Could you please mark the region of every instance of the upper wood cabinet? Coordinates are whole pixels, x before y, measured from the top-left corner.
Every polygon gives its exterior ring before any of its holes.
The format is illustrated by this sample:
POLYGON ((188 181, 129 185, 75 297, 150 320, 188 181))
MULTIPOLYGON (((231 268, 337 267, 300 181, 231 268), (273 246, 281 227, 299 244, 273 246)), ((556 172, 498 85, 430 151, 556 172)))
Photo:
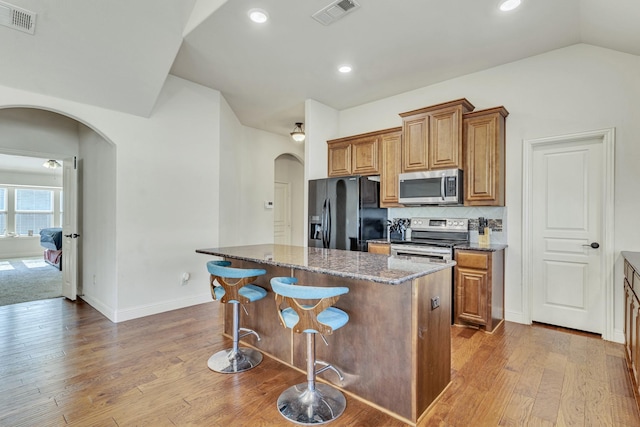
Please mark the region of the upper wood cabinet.
POLYGON ((463 168, 462 123, 463 114, 473 110, 474 106, 465 98, 456 100, 399 114, 403 120, 402 165, 402 172, 420 171, 436 169, 463 168))
POLYGON ((327 141, 328 147, 328 177, 352 175, 375 175, 380 174, 380 135, 378 131, 369 133, 327 141))
POLYGON ((380 207, 390 207, 403 206, 398 203, 399 191, 399 175, 401 171, 402 145, 402 127, 390 129, 381 135, 381 153, 382 161, 380 173, 380 207))
POLYGON ((464 114, 463 122, 464 132, 464 145, 463 149, 465 154, 464 171, 464 177, 465 205, 472 206, 505 206, 505 119, 509 113, 503 106, 464 114))

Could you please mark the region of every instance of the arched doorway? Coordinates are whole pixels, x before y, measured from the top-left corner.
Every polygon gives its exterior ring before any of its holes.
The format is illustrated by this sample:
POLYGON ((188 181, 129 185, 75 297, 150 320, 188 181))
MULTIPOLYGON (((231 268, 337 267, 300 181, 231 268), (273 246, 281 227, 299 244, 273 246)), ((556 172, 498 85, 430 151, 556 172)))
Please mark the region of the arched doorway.
MULTIPOLYGON (((105 264, 104 259, 115 259, 115 248, 111 245, 104 245, 104 239, 108 238, 112 241, 115 228, 109 221, 103 221, 105 216, 115 216, 115 146, 94 130, 74 118, 44 109, 32 107, 11 107, 0 109, 0 152, 14 155, 58 159, 77 158, 82 171, 80 175, 80 186, 78 194, 78 230, 92 230, 88 233, 79 232, 81 238, 78 243, 77 270, 77 291, 79 295, 102 293, 115 295, 115 289, 101 290, 96 285, 96 276, 100 278, 115 277, 114 273, 107 270, 114 268, 112 263, 105 264), (84 268, 88 265, 93 277, 87 279, 84 268)), ((114 283, 110 280, 104 283, 114 283)))
POLYGON ((304 242, 304 170, 302 162, 296 157, 290 154, 282 154, 276 158, 274 168, 275 172, 274 193, 274 244, 289 244, 302 246, 304 242))

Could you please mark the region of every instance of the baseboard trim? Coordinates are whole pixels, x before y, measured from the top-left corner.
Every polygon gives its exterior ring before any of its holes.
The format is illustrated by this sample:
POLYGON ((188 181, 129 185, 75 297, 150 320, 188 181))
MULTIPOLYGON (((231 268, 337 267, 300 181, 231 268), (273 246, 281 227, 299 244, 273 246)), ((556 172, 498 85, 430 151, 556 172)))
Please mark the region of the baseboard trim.
POLYGON ((116 323, 138 318, 187 307, 212 301, 210 292, 201 294, 180 299, 166 301, 158 303, 134 307, 121 310, 117 310, 114 314, 114 319, 109 319, 116 323))

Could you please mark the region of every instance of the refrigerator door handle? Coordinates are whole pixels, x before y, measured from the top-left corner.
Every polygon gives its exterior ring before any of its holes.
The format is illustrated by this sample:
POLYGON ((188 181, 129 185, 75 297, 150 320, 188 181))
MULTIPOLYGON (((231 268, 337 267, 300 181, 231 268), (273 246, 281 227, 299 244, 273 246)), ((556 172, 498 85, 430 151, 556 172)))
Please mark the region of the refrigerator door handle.
POLYGON ((326 207, 327 199, 325 198, 322 209, 321 222, 322 243, 322 247, 326 247, 326 207))
POLYGON ((327 199, 327 208, 325 224, 326 224, 326 243, 325 248, 330 248, 331 240, 331 210, 330 199, 327 199))

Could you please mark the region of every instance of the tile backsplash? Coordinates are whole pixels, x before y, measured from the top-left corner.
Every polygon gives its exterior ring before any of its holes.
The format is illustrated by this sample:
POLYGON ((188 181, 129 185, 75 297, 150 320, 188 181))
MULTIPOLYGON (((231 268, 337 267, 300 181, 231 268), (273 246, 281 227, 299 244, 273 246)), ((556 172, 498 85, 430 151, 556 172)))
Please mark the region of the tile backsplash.
POLYGON ((406 224, 406 221, 414 217, 453 218, 468 218, 469 222, 470 242, 478 242, 478 218, 483 217, 487 219, 491 230, 491 243, 507 244, 506 215, 506 207, 466 207, 462 206, 450 207, 426 206, 423 207, 392 208, 388 209, 388 217, 390 221, 390 225, 397 224, 406 224))

